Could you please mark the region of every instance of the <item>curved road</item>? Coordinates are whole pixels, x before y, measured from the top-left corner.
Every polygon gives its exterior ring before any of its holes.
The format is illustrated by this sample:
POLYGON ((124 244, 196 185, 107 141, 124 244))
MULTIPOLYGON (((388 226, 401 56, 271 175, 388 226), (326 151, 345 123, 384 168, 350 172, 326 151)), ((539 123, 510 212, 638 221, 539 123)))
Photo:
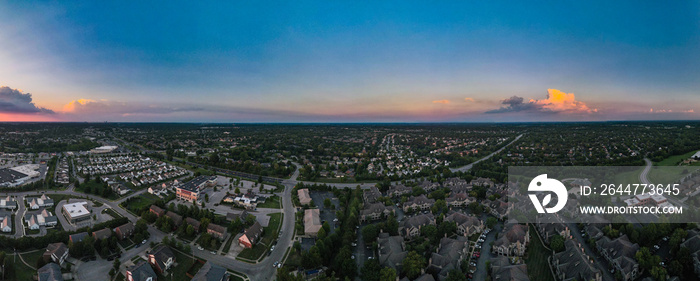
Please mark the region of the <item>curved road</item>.
POLYGON ((473 167, 473 165, 490 158, 496 154, 499 153, 507 147, 511 145, 520 139, 524 134, 519 134, 514 140, 507 144, 502 147, 496 151, 474 162, 464 166, 457 168, 451 168, 449 169, 453 172, 457 172, 458 171, 465 172, 469 170, 473 167))
MULTIPOLYGON (((247 275, 250 280, 273 280, 277 271, 272 268, 272 264, 283 259, 288 248, 292 245, 295 222, 295 214, 296 210, 293 206, 292 199, 292 190, 296 184, 302 181, 297 181, 300 166, 298 163, 292 162, 297 168, 292 176, 288 179, 282 180, 282 184, 286 187, 280 195, 282 199, 283 209, 282 208, 283 216, 282 225, 280 229, 282 235, 277 241, 277 245, 270 255, 258 263, 252 264, 236 260, 206 251, 193 250, 195 256, 199 257, 220 265, 228 269, 247 275)), ((91 199, 101 202, 111 207, 121 214, 127 217, 135 222, 137 218, 117 205, 125 198, 115 202, 107 200, 103 198, 72 191, 58 191, 52 192, 50 191, 46 194, 69 194, 77 196, 86 196, 91 199)), ((512 141, 496 151, 470 164, 458 168, 450 169, 453 171, 467 171, 472 168, 473 164, 480 162, 487 159, 500 152, 520 139, 524 134, 520 134, 512 141)), ((359 185, 363 188, 369 188, 376 183, 330 183, 329 185, 338 188, 351 187, 355 187, 359 185)), ((152 226, 148 226, 151 233, 150 241, 156 237, 163 237, 165 234, 156 229, 152 226)), ((131 259, 123 254, 121 260, 125 261, 131 259)), ((127 197, 138 195, 140 193, 134 193, 127 197)), ((29 194, 33 192, 26 192, 23 194, 29 194)), ((305 183, 315 183, 313 182, 307 182, 303 181, 305 183)))

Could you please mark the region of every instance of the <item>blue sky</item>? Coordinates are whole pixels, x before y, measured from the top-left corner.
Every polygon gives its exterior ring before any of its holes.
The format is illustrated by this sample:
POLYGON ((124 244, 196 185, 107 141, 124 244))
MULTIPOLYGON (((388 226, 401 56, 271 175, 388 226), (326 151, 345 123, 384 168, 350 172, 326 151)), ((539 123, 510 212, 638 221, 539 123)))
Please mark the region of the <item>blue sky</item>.
MULTIPOLYGON (((146 3, 100 2, 78 3, 9 1, 0 3, 0 41, 0 85, 22 90, 19 95, 31 94, 34 107, 44 109, 28 114, 7 109, 1 117, 22 115, 29 119, 108 121, 225 121, 229 122, 310 121, 326 122, 383 121, 474 121, 668 119, 698 119, 694 109, 700 102, 700 4, 686 0, 663 3, 647 1, 612 1, 515 3, 511 1, 433 2, 270 2, 195 3, 191 2, 146 3), (575 102, 560 106, 548 94, 550 88, 575 95, 575 102), (531 106, 510 108, 501 102, 513 96, 523 97, 523 103, 531 106), (581 111, 581 102, 589 109, 581 111)), ((26 102, 15 94, 1 97, 14 103, 26 102)))

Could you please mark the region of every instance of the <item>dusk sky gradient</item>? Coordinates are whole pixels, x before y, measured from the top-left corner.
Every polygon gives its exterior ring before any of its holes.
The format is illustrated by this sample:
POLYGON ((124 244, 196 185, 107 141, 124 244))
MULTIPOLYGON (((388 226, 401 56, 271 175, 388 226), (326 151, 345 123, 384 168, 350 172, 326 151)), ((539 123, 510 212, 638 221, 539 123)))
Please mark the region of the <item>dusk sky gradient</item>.
POLYGON ((99 1, 83 3, 0 1, 0 87, 0 121, 31 121, 286 122, 436 122, 644 120, 700 119, 700 52, 700 1, 654 2, 650 1, 516 2, 512 1, 398 2, 372 2, 352 1, 200 3, 196 2, 134 3, 99 1))

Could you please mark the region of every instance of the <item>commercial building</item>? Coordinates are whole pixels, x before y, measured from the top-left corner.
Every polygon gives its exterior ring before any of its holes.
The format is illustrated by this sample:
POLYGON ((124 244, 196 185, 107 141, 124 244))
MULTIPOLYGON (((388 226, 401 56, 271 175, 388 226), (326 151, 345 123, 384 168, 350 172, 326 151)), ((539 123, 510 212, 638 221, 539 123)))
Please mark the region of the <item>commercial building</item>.
POLYGON ((320 213, 319 209, 306 209, 304 216, 304 234, 310 236, 316 236, 321 228, 322 226, 320 217, 320 213))
POLYGON ((90 150, 90 153, 95 154, 99 154, 110 153, 117 149, 119 147, 117 146, 101 146, 90 150))
POLYGON ((76 203, 67 204, 63 205, 62 211, 66 218, 70 223, 75 223, 83 221, 90 220, 91 219, 90 212, 88 209, 88 202, 78 202, 76 203))
POLYGON ((178 199, 189 201, 189 202, 198 201, 201 193, 201 190, 207 187, 216 185, 216 176, 200 176, 175 188, 176 189, 176 194, 178 199))

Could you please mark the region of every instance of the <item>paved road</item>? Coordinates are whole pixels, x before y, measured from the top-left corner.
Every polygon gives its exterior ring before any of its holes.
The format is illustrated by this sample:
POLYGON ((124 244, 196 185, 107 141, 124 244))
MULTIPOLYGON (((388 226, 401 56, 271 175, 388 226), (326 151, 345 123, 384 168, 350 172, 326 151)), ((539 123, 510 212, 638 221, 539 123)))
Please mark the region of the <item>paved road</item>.
MULTIPOLYGON (((641 183, 646 184, 652 184, 652 182, 648 179, 648 175, 652 167, 653 163, 650 159, 646 158, 644 158, 646 165, 644 169, 640 174, 639 178, 641 183)), ((671 196, 665 196, 669 202, 676 206, 680 206, 684 208, 688 208, 690 207, 676 198, 677 197, 671 196)), ((655 215, 654 215, 654 217, 659 217, 655 215)))
POLYGON ((517 141, 523 136, 523 134, 519 134, 514 140, 502 147, 496 151, 474 162, 464 166, 456 168, 451 168, 449 169, 453 172, 461 171, 459 172, 465 172, 469 170, 473 167, 473 165, 490 158, 494 155, 501 152, 503 150, 517 141))

